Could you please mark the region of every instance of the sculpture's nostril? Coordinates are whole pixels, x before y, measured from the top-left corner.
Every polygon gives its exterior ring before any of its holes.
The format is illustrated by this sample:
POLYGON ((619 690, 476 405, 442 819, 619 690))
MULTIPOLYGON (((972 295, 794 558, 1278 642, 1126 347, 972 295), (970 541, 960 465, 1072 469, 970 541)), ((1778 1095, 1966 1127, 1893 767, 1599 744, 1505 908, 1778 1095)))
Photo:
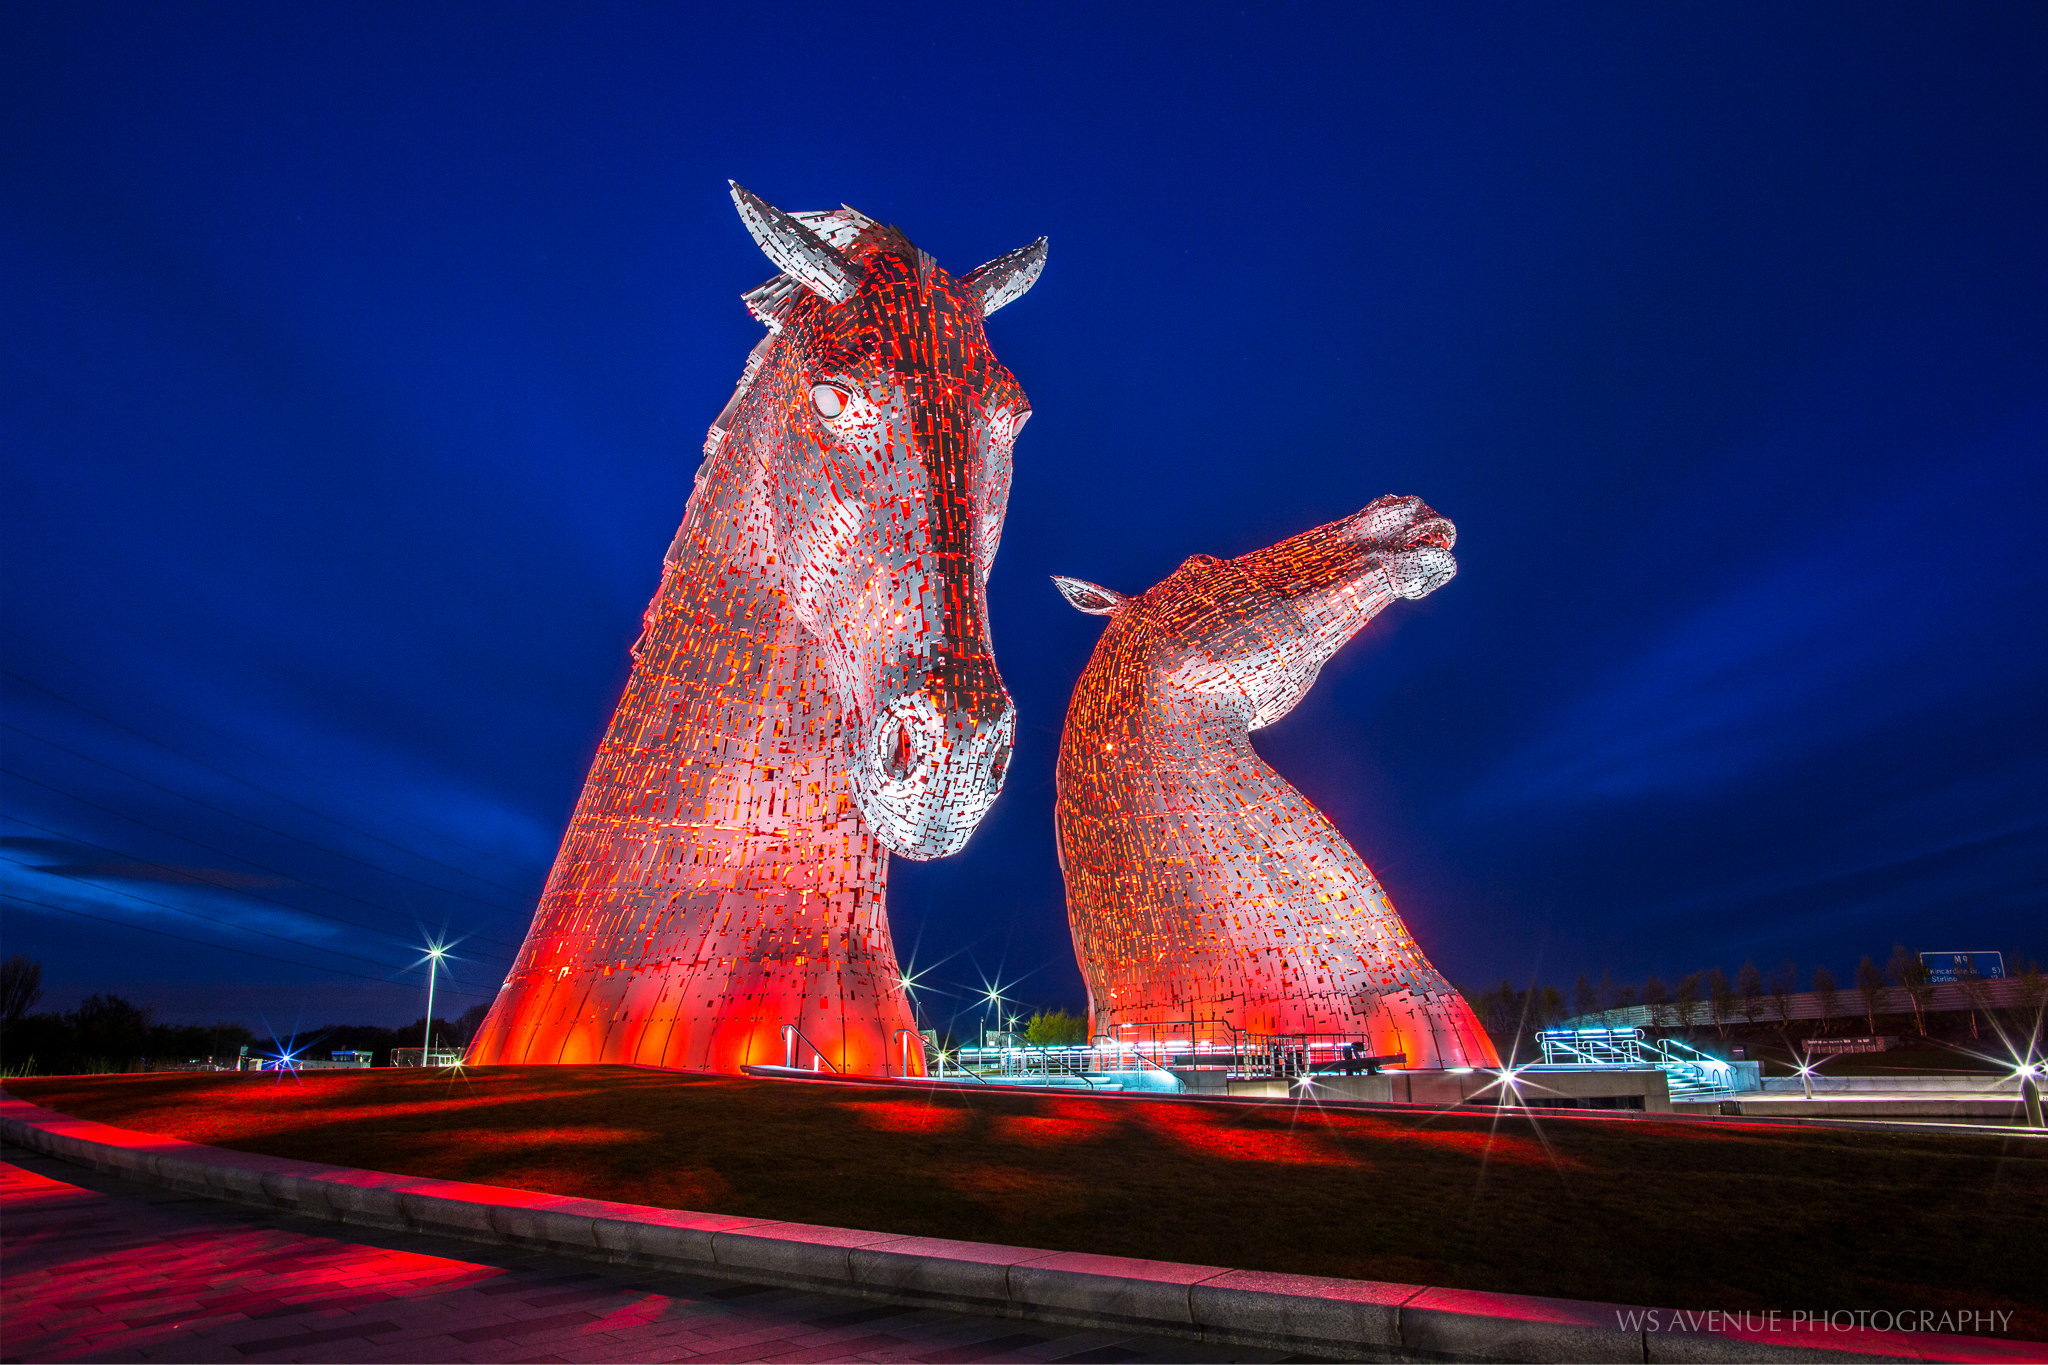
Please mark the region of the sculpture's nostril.
POLYGON ((901 780, 909 774, 912 758, 912 742, 907 725, 899 718, 895 726, 894 742, 889 747, 888 772, 893 779, 901 780))

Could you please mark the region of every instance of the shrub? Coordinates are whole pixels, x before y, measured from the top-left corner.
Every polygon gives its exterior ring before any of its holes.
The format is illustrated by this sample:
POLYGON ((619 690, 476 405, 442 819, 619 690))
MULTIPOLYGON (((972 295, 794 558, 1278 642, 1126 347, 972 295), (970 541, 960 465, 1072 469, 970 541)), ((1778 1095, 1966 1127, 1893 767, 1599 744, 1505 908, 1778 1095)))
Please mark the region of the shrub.
POLYGON ((1025 1042, 1046 1047, 1082 1045, 1087 1042, 1088 1022, 1085 1016, 1070 1013, 1061 1008, 1050 1011, 1041 1011, 1033 1014, 1024 1031, 1025 1042))

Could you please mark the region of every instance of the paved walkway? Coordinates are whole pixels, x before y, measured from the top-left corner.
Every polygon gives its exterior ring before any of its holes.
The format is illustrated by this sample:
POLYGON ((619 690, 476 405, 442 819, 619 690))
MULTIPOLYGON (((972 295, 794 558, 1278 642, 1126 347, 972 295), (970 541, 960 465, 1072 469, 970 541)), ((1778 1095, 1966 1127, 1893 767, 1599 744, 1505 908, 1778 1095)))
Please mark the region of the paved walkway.
POLYGON ((9 1361, 708 1361, 1041 1362, 1274 1361, 1280 1355, 1155 1337, 1122 1336, 597 1264, 510 1249, 284 1217, 134 1185, 12 1147, 0 1148, 0 1358, 9 1361))

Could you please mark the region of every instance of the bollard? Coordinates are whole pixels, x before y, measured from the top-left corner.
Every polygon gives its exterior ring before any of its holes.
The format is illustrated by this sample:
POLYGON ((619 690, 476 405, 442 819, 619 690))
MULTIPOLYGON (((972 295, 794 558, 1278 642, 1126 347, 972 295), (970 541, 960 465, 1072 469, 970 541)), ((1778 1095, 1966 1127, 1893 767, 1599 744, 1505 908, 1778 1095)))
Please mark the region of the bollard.
POLYGON ((2044 1121, 2040 1085, 2031 1067, 2021 1078, 2021 1093, 2025 1109, 2025 1121, 2027 1126, 2038 1128, 2044 1127, 2044 1121))

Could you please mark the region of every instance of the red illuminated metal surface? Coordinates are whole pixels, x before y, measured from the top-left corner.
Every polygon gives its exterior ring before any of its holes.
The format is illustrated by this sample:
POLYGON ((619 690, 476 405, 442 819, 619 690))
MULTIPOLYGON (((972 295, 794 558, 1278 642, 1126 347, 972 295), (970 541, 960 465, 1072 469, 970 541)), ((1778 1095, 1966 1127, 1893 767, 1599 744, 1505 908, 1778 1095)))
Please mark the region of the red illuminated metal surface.
POLYGON ((1496 1051, 1468 1005, 1427 960, 1365 862, 1330 821, 1254 752, 1248 733, 1283 717, 1312 686, 1323 663, 1393 599, 1422 597, 1454 576, 1454 528, 1416 498, 1387 497, 1357 514, 1231 560, 1194 555, 1162 582, 1134 598, 1073 578, 1054 580, 1077 609, 1111 618, 1069 705, 1058 761, 1057 830, 1070 922, 1097 1033, 1129 1026, 1211 1022, 1260 1035, 1339 1034, 1367 1038, 1374 1055, 1405 1054, 1409 1067, 1499 1065, 1496 1051))
POLYGON ((721 1070, 788 1059, 856 1074, 923 1069, 883 903, 890 852, 930 859, 959 850, 1002 788, 1016 722, 989 643, 985 591, 1006 508, 1013 441, 1030 412, 1024 392, 988 348, 982 319, 1030 288, 1045 261, 1044 239, 954 279, 901 234, 852 210, 786 215, 735 185, 740 216, 781 273, 745 298, 768 329, 710 434, 684 520, 668 553, 623 696, 595 759, 525 942, 468 1056, 469 1062, 627 1062, 721 1070))

